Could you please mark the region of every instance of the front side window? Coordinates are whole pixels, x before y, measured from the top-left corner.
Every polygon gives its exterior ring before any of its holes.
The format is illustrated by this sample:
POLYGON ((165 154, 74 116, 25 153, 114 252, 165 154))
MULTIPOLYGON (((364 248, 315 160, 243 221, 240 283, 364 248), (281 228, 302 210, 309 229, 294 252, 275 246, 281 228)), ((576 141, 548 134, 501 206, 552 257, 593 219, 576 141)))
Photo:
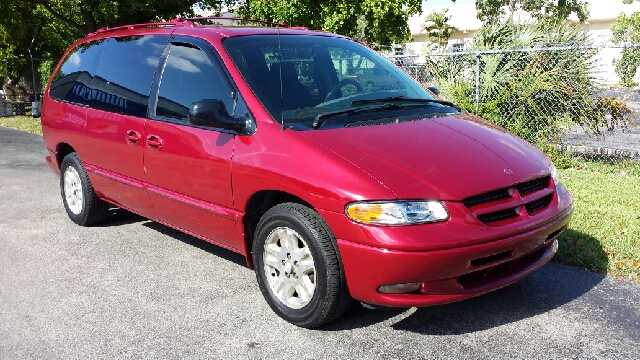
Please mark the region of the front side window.
POLYGON ((229 114, 233 114, 234 93, 225 75, 220 68, 217 61, 213 61, 202 49, 186 44, 177 43, 172 45, 165 65, 160 84, 156 112, 156 116, 186 122, 191 104, 200 100, 211 99, 223 100, 229 114))

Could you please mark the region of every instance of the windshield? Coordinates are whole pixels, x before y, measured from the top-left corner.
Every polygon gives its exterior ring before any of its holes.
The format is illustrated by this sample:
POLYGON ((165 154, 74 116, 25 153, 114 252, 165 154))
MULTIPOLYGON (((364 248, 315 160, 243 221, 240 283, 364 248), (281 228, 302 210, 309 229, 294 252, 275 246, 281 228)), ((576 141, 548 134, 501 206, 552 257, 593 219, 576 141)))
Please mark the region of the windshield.
MULTIPOLYGON (((349 109, 370 100, 394 98, 423 99, 434 99, 432 95, 402 71, 375 52, 349 39, 323 36, 303 35, 273 35, 254 35, 225 39, 224 46, 247 83, 275 121, 290 124, 313 122, 319 114, 349 109)), ((445 105, 430 102, 428 107, 443 108, 445 105)))

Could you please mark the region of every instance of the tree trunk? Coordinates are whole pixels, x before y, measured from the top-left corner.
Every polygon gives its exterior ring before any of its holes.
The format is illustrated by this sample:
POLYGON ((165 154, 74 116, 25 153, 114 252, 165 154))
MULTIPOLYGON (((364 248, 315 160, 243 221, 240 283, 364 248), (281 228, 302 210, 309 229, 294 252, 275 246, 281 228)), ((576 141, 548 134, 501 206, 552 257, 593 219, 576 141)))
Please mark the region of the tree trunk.
POLYGON ((80 4, 80 9, 81 15, 84 21, 84 25, 86 34, 88 34, 96 31, 97 30, 96 23, 95 19, 93 15, 90 11, 86 9, 84 4, 80 4))

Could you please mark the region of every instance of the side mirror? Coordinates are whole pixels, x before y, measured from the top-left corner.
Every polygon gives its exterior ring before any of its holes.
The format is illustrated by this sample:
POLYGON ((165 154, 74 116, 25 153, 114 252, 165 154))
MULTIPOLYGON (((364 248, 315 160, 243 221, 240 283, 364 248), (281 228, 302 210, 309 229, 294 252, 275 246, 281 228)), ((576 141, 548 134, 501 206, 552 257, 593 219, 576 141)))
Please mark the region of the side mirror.
POLYGON ((427 88, 429 90, 437 96, 441 95, 440 94, 440 92, 438 88, 434 86, 431 86, 427 88))
POLYGON ((205 100, 202 100, 192 103, 189 109, 188 122, 193 125, 207 127, 236 131, 240 133, 246 133, 249 127, 251 127, 251 120, 244 117, 235 118, 228 114, 226 107, 223 101, 215 99, 214 100, 209 99, 205 100))

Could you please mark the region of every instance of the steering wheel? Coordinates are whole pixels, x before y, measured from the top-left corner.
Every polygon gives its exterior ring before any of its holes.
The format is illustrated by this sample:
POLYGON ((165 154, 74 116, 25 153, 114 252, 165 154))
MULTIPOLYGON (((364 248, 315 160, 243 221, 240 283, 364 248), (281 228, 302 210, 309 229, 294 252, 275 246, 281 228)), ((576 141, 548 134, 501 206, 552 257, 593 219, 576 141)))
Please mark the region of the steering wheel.
POLYGON ((340 81, 335 85, 331 89, 325 97, 323 102, 326 102, 342 96, 341 88, 349 84, 355 85, 357 92, 363 92, 363 88, 360 83, 353 79, 348 78, 340 81))

